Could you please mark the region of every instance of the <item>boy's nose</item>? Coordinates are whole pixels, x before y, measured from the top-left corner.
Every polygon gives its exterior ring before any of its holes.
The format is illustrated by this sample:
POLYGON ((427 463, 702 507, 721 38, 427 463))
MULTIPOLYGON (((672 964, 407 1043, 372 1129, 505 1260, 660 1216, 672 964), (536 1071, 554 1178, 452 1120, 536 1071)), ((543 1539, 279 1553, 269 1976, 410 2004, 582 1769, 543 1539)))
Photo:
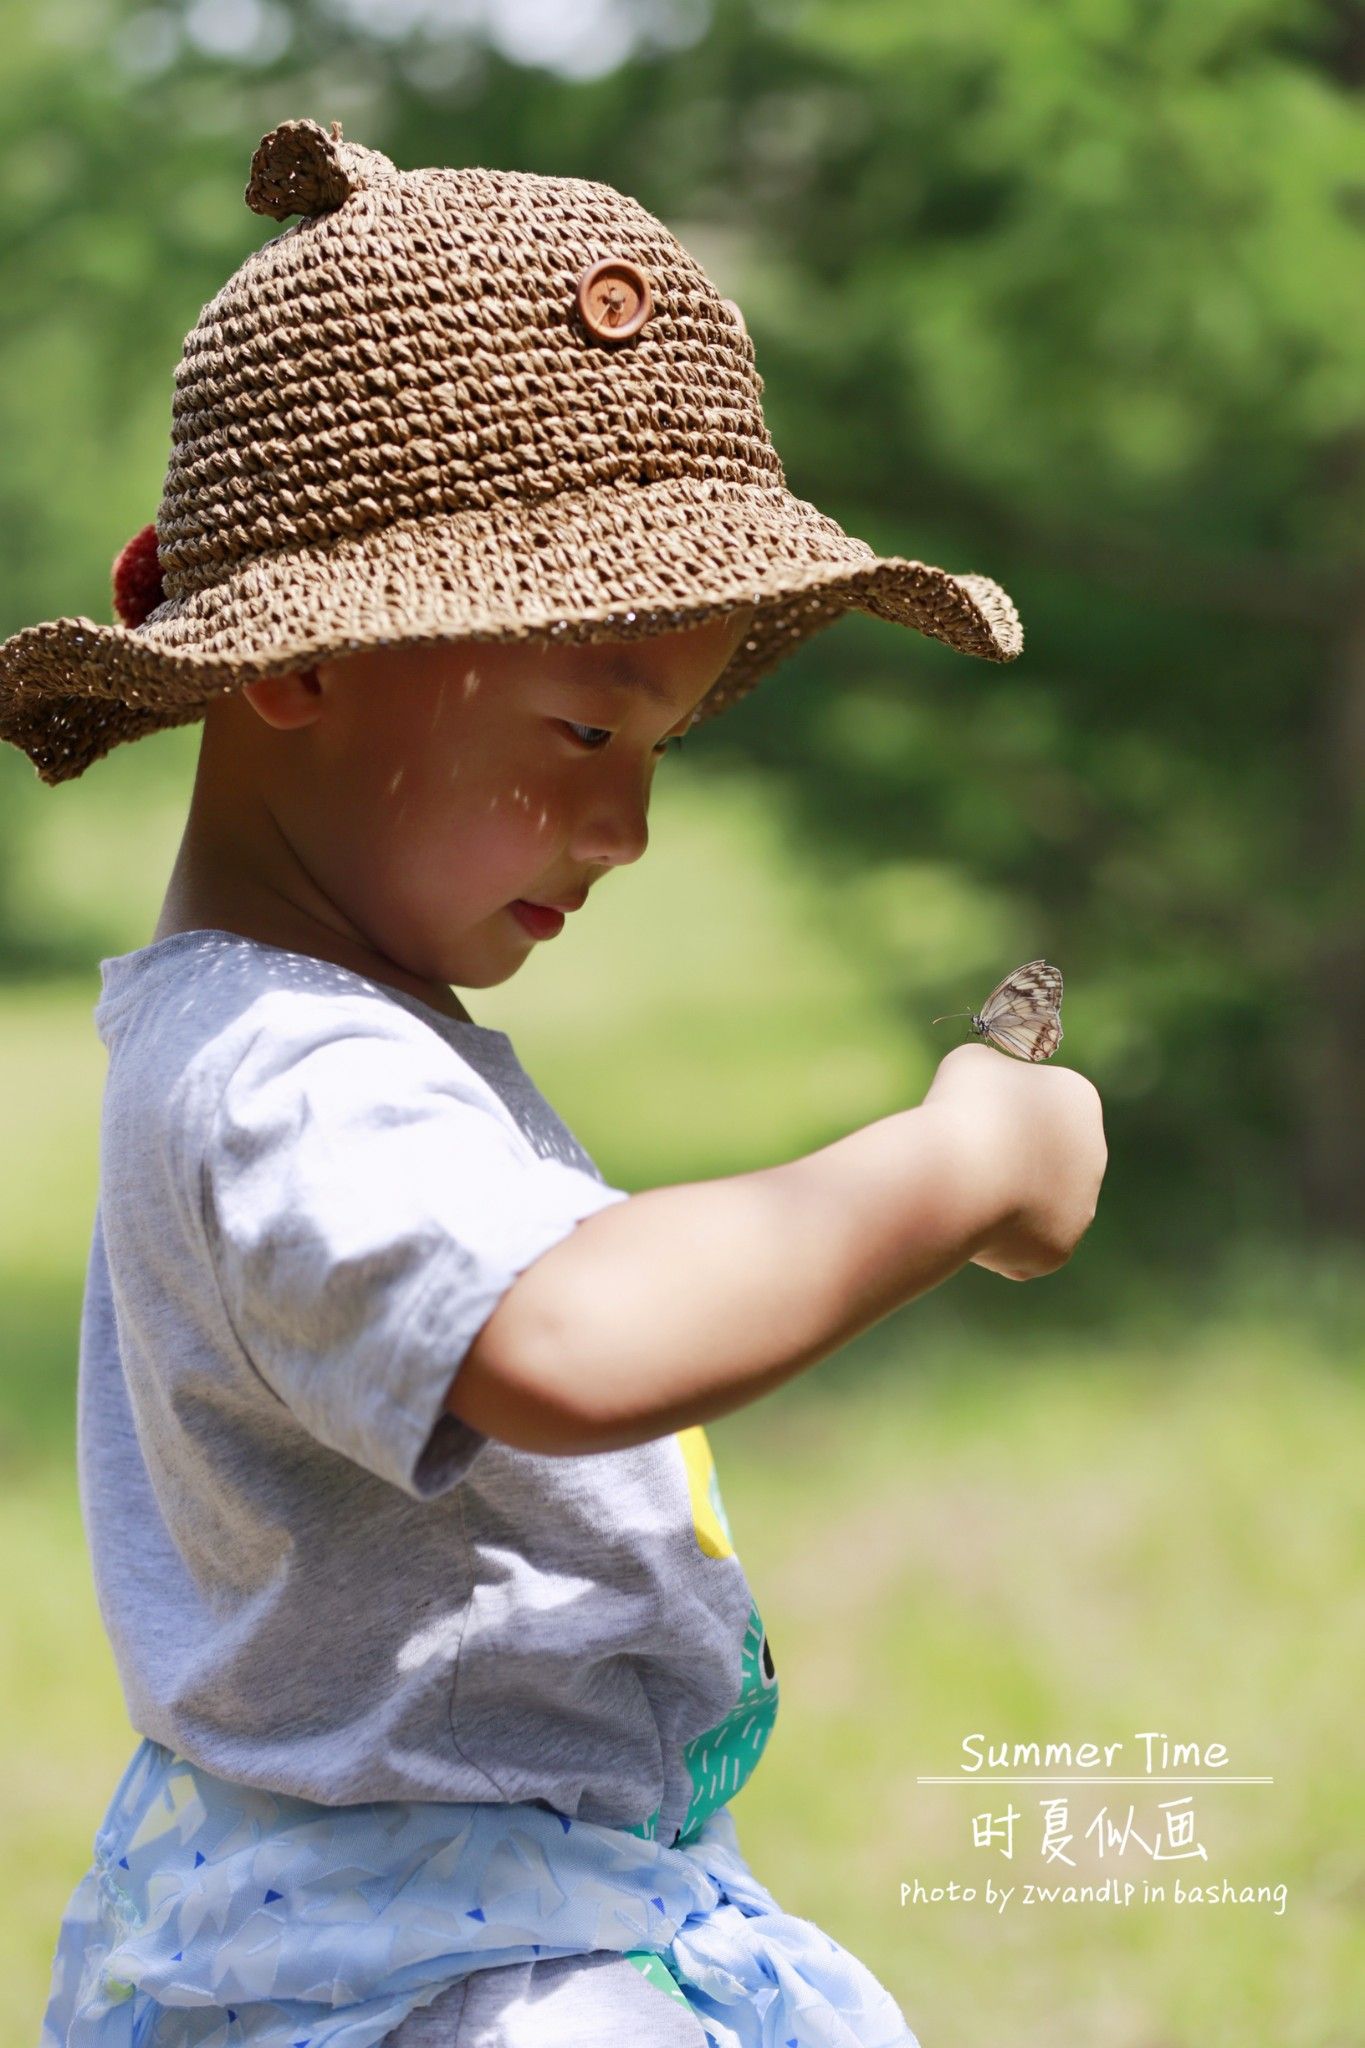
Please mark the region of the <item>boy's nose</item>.
POLYGON ((648 846, 647 799, 637 798, 628 801, 598 802, 582 813, 574 835, 571 850, 574 859, 585 868, 594 864, 610 866, 625 864, 639 859, 648 846))

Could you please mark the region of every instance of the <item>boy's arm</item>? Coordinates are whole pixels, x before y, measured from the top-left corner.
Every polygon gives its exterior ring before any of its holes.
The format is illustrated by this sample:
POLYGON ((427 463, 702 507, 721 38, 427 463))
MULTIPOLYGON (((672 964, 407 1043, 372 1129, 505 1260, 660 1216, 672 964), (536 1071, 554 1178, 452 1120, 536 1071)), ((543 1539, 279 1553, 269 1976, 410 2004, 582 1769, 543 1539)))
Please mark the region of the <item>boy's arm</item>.
POLYGON ((489 1437, 535 1453, 576 1454, 628 1447, 717 1418, 759 1397, 959 1269, 1011 1211, 1015 1201, 998 1145, 987 1144, 974 1118, 929 1102, 878 1120, 814 1153, 777 1166, 731 1177, 651 1189, 592 1214, 518 1276, 470 1347, 446 1397, 450 1411, 489 1437))

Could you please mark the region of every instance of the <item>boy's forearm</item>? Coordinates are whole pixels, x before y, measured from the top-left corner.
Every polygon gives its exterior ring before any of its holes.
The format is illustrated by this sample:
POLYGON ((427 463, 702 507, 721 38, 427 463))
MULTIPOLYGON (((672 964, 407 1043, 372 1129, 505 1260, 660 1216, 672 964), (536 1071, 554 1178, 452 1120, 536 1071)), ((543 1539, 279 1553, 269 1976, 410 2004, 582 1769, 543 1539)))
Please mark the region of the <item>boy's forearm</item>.
POLYGON ((998 1172, 962 1120, 932 1105, 923 1105, 877 1121, 814 1153, 781 1165, 723 1179, 655 1188, 592 1214, 520 1276, 471 1347, 447 1397, 451 1411, 488 1434, 526 1450, 562 1455, 622 1448, 727 1414, 769 1391, 962 1267, 1005 1210, 998 1172))

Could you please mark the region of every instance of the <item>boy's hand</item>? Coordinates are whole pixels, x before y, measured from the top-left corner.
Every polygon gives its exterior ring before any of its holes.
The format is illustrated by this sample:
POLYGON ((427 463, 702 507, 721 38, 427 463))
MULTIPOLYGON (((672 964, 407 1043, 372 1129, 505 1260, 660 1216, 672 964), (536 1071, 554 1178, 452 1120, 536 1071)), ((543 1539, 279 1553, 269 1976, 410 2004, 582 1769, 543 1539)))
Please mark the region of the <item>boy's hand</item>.
POLYGON ((1073 1069, 1019 1061, 977 1042, 953 1048, 942 1060, 924 1099, 960 1120, 964 1136, 1001 1175, 1004 1215, 969 1261, 1016 1281, 1051 1273, 1065 1263, 1093 1219, 1107 1160, 1100 1096, 1091 1082, 1073 1069))

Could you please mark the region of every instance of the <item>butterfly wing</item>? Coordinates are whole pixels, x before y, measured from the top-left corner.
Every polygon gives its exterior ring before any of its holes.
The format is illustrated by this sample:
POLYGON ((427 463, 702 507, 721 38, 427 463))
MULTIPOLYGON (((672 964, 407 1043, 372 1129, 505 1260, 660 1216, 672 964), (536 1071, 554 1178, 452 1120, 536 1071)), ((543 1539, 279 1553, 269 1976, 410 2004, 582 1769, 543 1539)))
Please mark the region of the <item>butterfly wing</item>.
POLYGON ((1037 1020, 1003 1017, 988 1029, 986 1036, 1003 1049, 1021 1058, 1036 1062, 1051 1057, 1062 1041, 1063 1033, 1060 1019, 1054 1012, 1037 1020))
POLYGON ((1051 1057, 1061 1042, 1063 1034, 1059 1013, 1063 985, 1060 970, 1041 958, 1025 964, 1003 980, 988 999, 980 1015, 985 1036, 1004 1050, 1034 1062, 1051 1057))
POLYGON ((1009 1012, 1025 1017, 1040 1017, 1058 1011, 1062 999, 1063 983, 1060 971, 1045 960, 1039 959, 1026 964, 1004 978, 988 998, 980 1013, 987 1026, 999 1015, 1009 1012))

